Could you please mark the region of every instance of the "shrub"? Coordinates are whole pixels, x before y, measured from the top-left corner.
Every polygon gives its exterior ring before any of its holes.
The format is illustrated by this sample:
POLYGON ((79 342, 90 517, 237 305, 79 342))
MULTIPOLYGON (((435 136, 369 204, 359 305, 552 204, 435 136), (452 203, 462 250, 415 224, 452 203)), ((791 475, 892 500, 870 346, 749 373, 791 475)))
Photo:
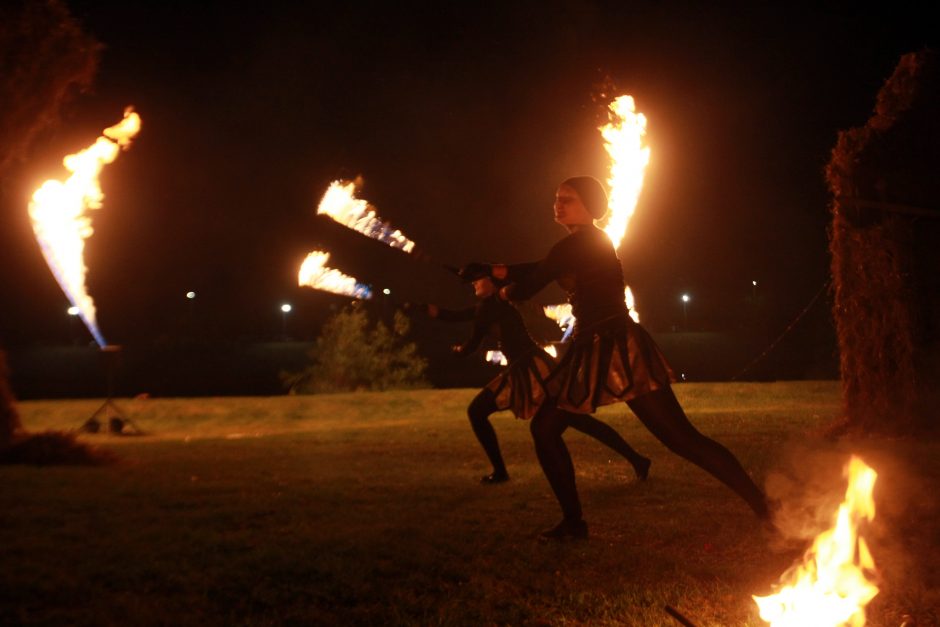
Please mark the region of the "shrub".
POLYGON ((415 344, 404 339, 410 328, 407 317, 396 311, 392 330, 380 321, 371 324, 366 310, 357 302, 327 321, 309 354, 313 363, 302 371, 281 375, 291 394, 301 394, 363 390, 381 390, 426 387, 427 361, 419 355, 415 344))

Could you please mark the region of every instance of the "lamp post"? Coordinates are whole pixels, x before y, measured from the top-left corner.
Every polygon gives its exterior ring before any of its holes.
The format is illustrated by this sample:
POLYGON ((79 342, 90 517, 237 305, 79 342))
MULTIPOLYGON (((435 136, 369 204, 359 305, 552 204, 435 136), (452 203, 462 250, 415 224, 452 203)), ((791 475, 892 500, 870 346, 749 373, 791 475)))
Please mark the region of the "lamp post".
POLYGON ((684 326, 685 330, 688 330, 688 318, 687 314, 688 304, 691 299, 690 295, 684 292, 681 296, 683 311, 684 326))
POLYGON ((187 291, 185 295, 188 302, 188 323, 190 332, 195 333, 195 304, 196 292, 192 291, 187 291))
POLYGON ((292 306, 288 303, 283 303, 280 307, 282 314, 282 340, 287 340, 287 318, 288 314, 292 311, 292 306))

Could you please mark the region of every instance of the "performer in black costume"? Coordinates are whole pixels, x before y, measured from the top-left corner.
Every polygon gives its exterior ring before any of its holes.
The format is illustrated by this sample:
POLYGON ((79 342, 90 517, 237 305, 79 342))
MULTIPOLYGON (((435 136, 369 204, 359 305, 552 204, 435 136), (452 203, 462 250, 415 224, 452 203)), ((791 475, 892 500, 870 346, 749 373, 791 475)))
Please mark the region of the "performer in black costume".
MULTIPOLYGON (((689 421, 671 389, 673 374, 663 355, 646 330, 629 317, 624 300, 624 282, 621 265, 609 237, 593 224, 607 212, 607 197, 602 184, 592 177, 574 177, 563 182, 557 190, 554 206, 555 221, 565 227, 570 233, 554 246, 543 260, 529 264, 509 265, 470 264, 469 270, 490 272, 496 278, 511 281, 498 292, 504 300, 527 300, 554 279, 566 290, 576 318, 573 344, 546 379, 547 389, 560 410, 582 413, 594 412, 598 406, 625 401, 644 425, 669 449, 712 474, 743 498, 760 518, 768 517, 767 500, 732 453, 719 443, 701 434, 689 421)), ((555 527, 542 533, 545 538, 587 537, 587 529, 576 488, 574 468, 562 434, 569 425, 567 411, 544 411, 530 422, 539 462, 562 508, 564 519, 555 527)))
MULTIPOLYGON (((497 295, 497 284, 503 285, 489 276, 488 272, 470 271, 463 269, 458 274, 465 281, 472 282, 475 294, 480 300, 476 306, 460 310, 447 310, 432 304, 426 307, 431 317, 444 321, 473 321, 473 332, 465 342, 454 347, 454 352, 465 356, 476 350, 487 335, 494 337, 508 362, 507 368, 485 386, 470 403, 467 410, 473 431, 493 465, 493 472, 483 477, 480 482, 487 484, 506 482, 509 477, 500 450, 496 434, 489 420, 490 414, 509 409, 520 419, 531 419, 544 410, 557 411, 552 404, 543 409, 545 398, 545 378, 556 366, 555 360, 537 345, 531 337, 518 310, 497 295)), ((598 440, 623 456, 631 463, 638 478, 644 481, 648 475, 650 460, 636 452, 612 427, 588 414, 573 414, 561 411, 567 425, 598 440)))

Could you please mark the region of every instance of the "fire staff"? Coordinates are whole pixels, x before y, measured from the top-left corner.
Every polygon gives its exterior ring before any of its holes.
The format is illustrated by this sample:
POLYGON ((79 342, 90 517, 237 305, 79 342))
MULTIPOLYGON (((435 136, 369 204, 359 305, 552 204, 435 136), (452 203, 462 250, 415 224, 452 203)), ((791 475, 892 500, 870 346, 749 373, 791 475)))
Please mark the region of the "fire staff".
MULTIPOLYGON (((498 297, 497 289, 505 284, 491 278, 488 273, 465 268, 457 274, 466 282, 472 282, 475 295, 480 301, 475 306, 460 310, 447 310, 432 304, 427 306, 428 315, 446 322, 473 321, 472 335, 463 343, 454 347, 454 353, 467 355, 475 351, 486 336, 495 337, 499 350, 507 357, 508 367, 486 385, 471 402, 467 410, 472 429, 493 467, 493 471, 480 480, 485 484, 503 483, 509 478, 500 450, 496 434, 489 420, 489 416, 499 411, 510 409, 518 419, 530 419, 545 411, 558 412, 551 403, 546 406, 545 378, 555 367, 555 360, 537 345, 528 332, 520 313, 513 305, 498 297)), ((650 460, 637 452, 610 426, 588 414, 573 414, 561 411, 566 425, 596 439, 623 456, 632 464, 636 476, 644 481, 649 473, 650 460)))
POLYGON ((629 317, 624 301, 624 282, 621 263, 609 238, 593 224, 607 212, 607 195, 601 183, 592 177, 570 177, 558 187, 554 204, 554 219, 570 233, 553 247, 542 261, 516 265, 470 264, 473 270, 486 272, 510 283, 499 290, 500 299, 525 301, 554 280, 567 292, 576 320, 572 346, 546 378, 547 391, 561 411, 541 411, 530 424, 538 459, 563 512, 563 521, 541 535, 553 539, 588 536, 577 491, 572 461, 562 436, 569 423, 570 412, 590 413, 600 406, 625 401, 643 424, 669 449, 712 474, 739 495, 761 519, 769 515, 765 496, 729 449, 700 433, 689 421, 672 390, 673 373, 662 353, 647 331, 629 317))

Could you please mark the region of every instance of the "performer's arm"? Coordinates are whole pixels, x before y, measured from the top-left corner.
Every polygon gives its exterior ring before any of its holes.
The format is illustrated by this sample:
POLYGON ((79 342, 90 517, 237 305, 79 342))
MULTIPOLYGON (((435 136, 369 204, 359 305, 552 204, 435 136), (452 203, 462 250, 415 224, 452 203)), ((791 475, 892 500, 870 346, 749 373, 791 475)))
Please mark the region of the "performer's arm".
POLYGON ((482 303, 474 309, 474 321, 472 335, 462 344, 454 347, 454 352, 461 355, 467 355, 475 351, 480 345, 488 330, 494 321, 492 308, 487 307, 482 303))
POLYGON ((500 266, 494 266, 493 275, 499 279, 505 279, 513 283, 518 283, 529 279, 538 267, 540 262, 527 262, 529 263, 511 264, 505 265, 500 267, 505 268, 505 273, 500 272, 499 268, 500 266), (504 276, 495 276, 498 271, 504 276))
MULTIPOLYGON (((548 254, 542 261, 512 266, 505 266, 507 275, 511 277, 515 267, 515 274, 518 278, 512 283, 502 288, 499 293, 502 298, 509 300, 528 300, 551 282, 559 277, 568 268, 567 240, 562 240, 551 249, 548 254)), ((494 267, 494 277, 496 274, 496 267, 494 267)))
POLYGON ((430 304, 428 307, 428 315, 433 318, 446 322, 464 322, 474 320, 477 307, 473 306, 463 309, 457 310, 452 310, 441 308, 436 305, 430 304))

